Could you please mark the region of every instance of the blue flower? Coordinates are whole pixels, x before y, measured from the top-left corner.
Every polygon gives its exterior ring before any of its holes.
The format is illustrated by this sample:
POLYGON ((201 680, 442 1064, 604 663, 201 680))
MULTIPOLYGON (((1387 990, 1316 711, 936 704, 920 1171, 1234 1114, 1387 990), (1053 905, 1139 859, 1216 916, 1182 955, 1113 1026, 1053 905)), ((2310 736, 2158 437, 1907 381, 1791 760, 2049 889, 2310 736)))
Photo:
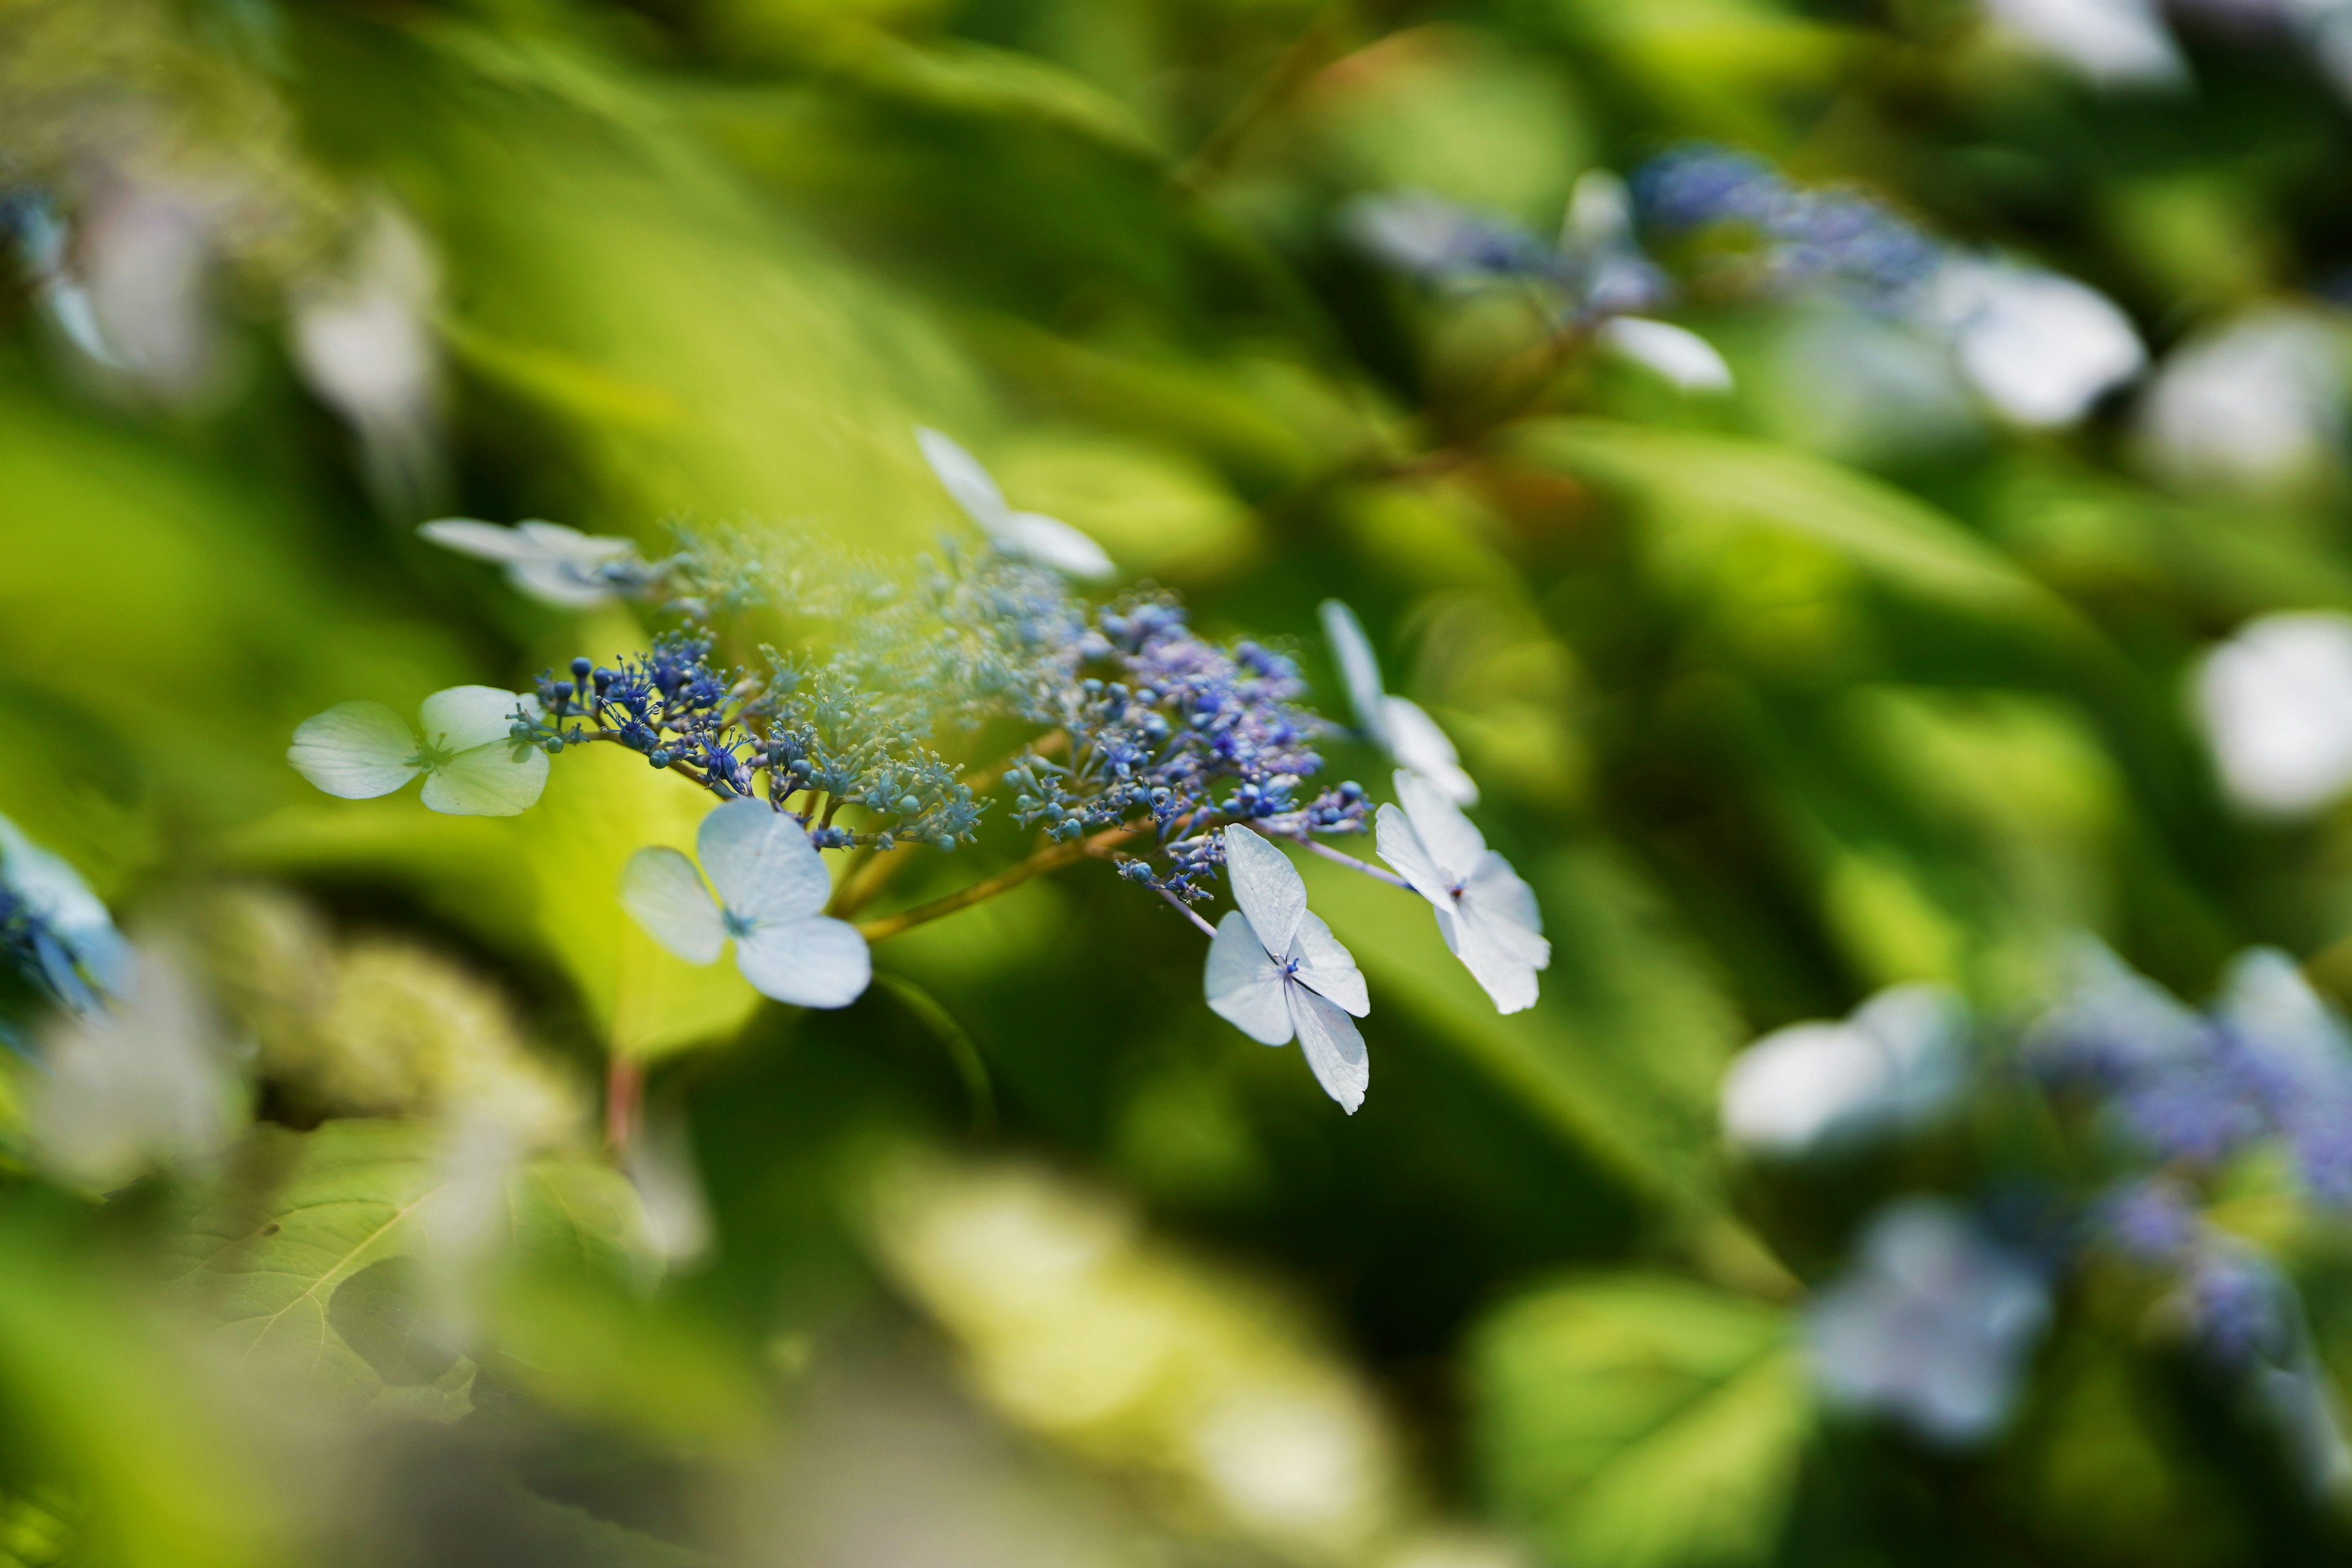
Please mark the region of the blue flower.
POLYGON ((730 939, 735 942, 737 966, 756 990, 775 1000, 809 1007, 844 1007, 863 994, 872 978, 868 945, 854 926, 821 913, 831 894, 831 880, 808 834, 796 819, 756 800, 739 799, 719 806, 704 818, 696 838, 702 869, 676 849, 656 847, 638 850, 624 869, 619 899, 631 916, 659 945, 691 963, 714 963, 730 939))
POLYGON ((1402 805, 1382 805, 1376 816, 1379 856, 1432 904, 1443 940, 1506 1015, 1534 1005, 1538 992, 1538 972, 1549 966, 1550 950, 1534 892, 1500 854, 1487 848, 1478 829, 1437 786, 1412 773, 1399 771, 1392 779, 1402 805))
POLYGON ((1281 1046, 1297 1037, 1309 1067, 1327 1093, 1351 1114, 1360 1106, 1369 1082, 1368 1050, 1352 1020, 1370 1012, 1366 984, 1349 952, 1307 908, 1304 882, 1284 854, 1249 829, 1234 824, 1223 831, 1225 862, 1237 910, 1227 912, 1215 932, 1206 962, 1204 989, 1209 1007, 1262 1045, 1281 1046))
POLYGON ((66 860, 29 841, 11 821, 0 816, 0 946, 25 974, 62 1004, 82 1013, 96 1008, 100 995, 122 995, 131 980, 132 952, 115 929, 108 910, 66 860))
POLYGON ((1881 1208, 1863 1235, 1855 1265, 1817 1296, 1808 1315, 1807 1331, 1816 1373, 1825 1394, 1838 1403, 1890 1415, 1932 1440, 1958 1447, 1979 1443, 1997 1433, 2015 1401, 2029 1354, 2050 1323, 2050 1292, 2039 1270, 1988 1237, 1969 1215, 1944 1200, 1914 1196, 1881 1208))
POLYGON ((1029 560, 1072 577, 1087 580, 1108 578, 1117 571, 1110 558, 1097 542, 1066 522, 1039 513, 1013 510, 986 469, 962 447, 937 430, 918 427, 914 433, 927 462, 961 510, 980 528, 995 548, 1006 554, 1029 560))
POLYGON ((486 686, 462 686, 437 692, 425 700, 419 715, 423 739, 387 706, 371 701, 345 702, 305 721, 295 732, 287 758, 318 789, 345 799, 373 798, 396 791, 422 773, 426 781, 421 796, 427 808, 450 815, 506 816, 518 815, 538 802, 548 774, 548 757, 537 743, 514 732, 538 719, 536 700, 486 686))

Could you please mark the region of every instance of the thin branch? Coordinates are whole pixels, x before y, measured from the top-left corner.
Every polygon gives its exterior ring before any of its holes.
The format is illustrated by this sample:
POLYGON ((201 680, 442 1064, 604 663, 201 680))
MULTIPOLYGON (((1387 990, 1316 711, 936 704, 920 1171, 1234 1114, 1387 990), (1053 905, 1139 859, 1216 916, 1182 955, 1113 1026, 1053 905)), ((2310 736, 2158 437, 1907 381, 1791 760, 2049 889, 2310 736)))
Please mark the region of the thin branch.
POLYGON ((858 930, 870 942, 877 942, 920 924, 951 914, 997 895, 1034 878, 1089 856, 1101 857, 1111 847, 1144 830, 1139 826, 1121 826, 1085 838, 1052 844, 1001 873, 926 904, 859 925, 858 930))
POLYGON ((1318 68, 1345 7, 1341 0, 1327 0, 1276 59, 1265 77, 1216 127, 1171 177, 1171 184, 1180 190, 1196 193, 1224 170, 1255 125, 1289 99, 1318 68))
POLYGON ((1164 889, 1157 889, 1164 899, 1199 930, 1213 941, 1216 935, 1216 929, 1190 906, 1164 889))
POLYGON ((1310 851, 1325 858, 1345 866, 1386 884, 1410 891, 1414 891, 1410 882, 1398 874, 1312 839, 1303 837, 1296 841, 1310 851))

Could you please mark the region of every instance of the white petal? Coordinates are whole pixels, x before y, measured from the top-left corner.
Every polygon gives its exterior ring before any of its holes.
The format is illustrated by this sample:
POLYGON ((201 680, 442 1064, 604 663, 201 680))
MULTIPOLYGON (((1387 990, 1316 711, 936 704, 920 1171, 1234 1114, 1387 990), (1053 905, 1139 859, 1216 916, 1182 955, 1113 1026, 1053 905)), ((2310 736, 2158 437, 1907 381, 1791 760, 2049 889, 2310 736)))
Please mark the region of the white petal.
POLYGON ((512 563, 505 569, 508 584, 527 597, 562 608, 588 608, 610 602, 618 596, 612 585, 584 572, 577 563, 561 561, 535 561, 512 563))
POLYGON ((447 518, 419 524, 417 532, 427 541, 448 550, 478 559, 504 563, 534 559, 542 552, 527 536, 516 530, 471 519, 447 518))
POLYGON ((341 703, 304 721, 295 731, 287 759, 304 777, 326 794, 347 799, 371 798, 394 792, 416 776, 417 736, 399 715, 385 705, 368 700, 341 703))
POLYGON ((611 536, 589 536, 569 526, 531 519, 519 523, 516 528, 544 558, 584 564, 595 564, 620 559, 634 553, 635 544, 626 539, 611 536))
POLYGON ((1285 999, 1281 970, 1267 954, 1263 942, 1242 911, 1228 911, 1218 927, 1204 965, 1204 993, 1209 1007, 1254 1039, 1269 1046, 1281 1046, 1292 1038, 1292 1026, 1285 999))
POLYGON ((761 994, 781 1002, 809 1007, 834 1008, 848 1005, 866 991, 871 980, 870 952, 865 938, 850 923, 824 917, 814 917, 761 926, 737 942, 737 963, 745 978, 761 994))
POLYGON ((1458 754, 1449 738, 1422 708, 1406 699, 1393 696, 1384 699, 1385 726, 1391 754, 1400 764, 1428 779, 1454 801, 1465 806, 1475 805, 1479 797, 1476 783, 1459 766, 1458 754))
POLYGON ((1265 943, 1267 953, 1277 960, 1286 958, 1306 909, 1307 891, 1298 872, 1283 853, 1252 830, 1236 824, 1224 827, 1223 839, 1228 879, 1235 902, 1265 943))
POLYGON ((1360 1108, 1369 1084, 1369 1061, 1367 1047, 1352 1020, 1339 1006, 1300 985, 1285 986, 1285 994, 1302 1051, 1314 1075, 1328 1094, 1351 1115, 1360 1108))
POLYGON ((619 901, 642 930, 664 949, 690 963, 706 965, 716 961, 724 947, 725 932, 719 908, 690 860, 682 853, 667 847, 647 847, 637 851, 625 866, 619 887, 619 901))
POLYGON ((1074 578, 1097 581, 1114 575, 1117 566, 1096 541, 1065 521, 1036 512, 1010 512, 996 538, 1001 548, 1074 578))
POLYGON ((453 760, 428 772, 421 798, 427 808, 448 815, 499 816, 519 815, 539 801, 551 769, 547 755, 535 745, 501 739, 461 752, 453 760))
POLYGON ((2178 87, 2188 82, 2188 71, 2171 35, 2150 0, 1986 0, 1986 11, 2009 31, 2027 40, 2042 52, 2067 64, 2100 87, 2178 87))
POLYGON ((1290 955, 1297 963, 1295 979, 1359 1018, 1370 1013, 1366 983, 1347 948, 1334 936, 1326 923, 1310 910, 1304 912, 1290 955))
POLYGON ((1003 536, 1011 509, 992 477, 970 452, 941 432, 919 426, 914 432, 926 460, 959 507, 994 539, 1003 536))
POLYGON ((1448 942, 1463 963, 1494 1002, 1499 1014, 1512 1014, 1534 1005, 1539 993, 1535 966, 1524 957, 1518 944, 1498 931, 1494 923, 1481 921, 1465 912, 1456 920, 1454 939, 1448 942))
POLYGON ((2047 271, 1961 259, 1947 263, 1937 279, 1937 305, 1952 329, 1962 372, 1983 397, 2011 419, 2032 427, 2065 425, 2080 417, 2101 394, 2139 372, 2146 353, 2129 318, 2105 296, 2071 279, 2047 271))
POLYGON ((1875 1123, 1873 1109, 1890 1087, 1891 1066, 1884 1050, 1865 1034, 1845 1023, 1808 1023, 1785 1026, 1757 1040, 1733 1059, 1721 1086, 1719 1107, 1722 1131, 1732 1144, 1769 1154, 1795 1157, 1808 1152, 1833 1132, 1862 1132, 1875 1123))
POLYGON ((719 806, 704 818, 698 834, 698 848, 704 871, 726 909, 744 922, 755 925, 804 920, 819 913, 831 896, 831 879, 819 854, 799 821, 757 799, 739 798, 719 806))
POLYGON ((1382 747, 1387 745, 1384 690, 1377 656, 1351 607, 1338 599, 1328 599, 1319 605, 1320 620, 1340 675, 1358 727, 1382 747))
POLYGON ((1466 914, 1495 929, 1498 936, 1526 962, 1538 968, 1548 967, 1550 945, 1542 936, 1542 916, 1532 889, 1498 852, 1487 850, 1465 883, 1461 906, 1466 914))
POLYGON ((1447 889, 1465 881, 1478 868, 1487 850, 1482 834, 1440 785, 1412 771, 1398 771, 1391 781, 1417 837, 1437 868, 1447 889))
POLYGON ((426 742, 437 751, 460 752, 508 738, 509 728, 525 700, 517 693, 486 686, 460 686, 436 692, 425 700, 419 717, 426 742))
POLYGON ((2271 615, 2251 622, 2208 656, 2194 677, 2193 703, 2230 796, 2242 807, 2285 816, 2315 812, 2352 789, 2352 618, 2332 611, 2271 615))
POLYGON ((1638 317, 1619 317, 1601 328, 1600 339, 1622 357, 1650 369, 1684 392, 1727 392, 1735 384, 1732 372, 1718 352, 1704 339, 1678 326, 1638 317))
POLYGON ((1418 837, 1406 812, 1395 805, 1382 804, 1376 812, 1377 854, 1409 882, 1414 889, 1444 910, 1451 903, 1450 883, 1418 837))

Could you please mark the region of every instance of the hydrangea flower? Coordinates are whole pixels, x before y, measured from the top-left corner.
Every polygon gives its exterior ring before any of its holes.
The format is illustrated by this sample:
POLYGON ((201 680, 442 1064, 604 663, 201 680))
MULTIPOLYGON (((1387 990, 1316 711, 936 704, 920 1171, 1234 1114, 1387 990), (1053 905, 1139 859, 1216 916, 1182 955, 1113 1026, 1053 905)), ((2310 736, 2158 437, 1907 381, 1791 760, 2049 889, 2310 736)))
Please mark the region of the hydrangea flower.
POLYGON ((1653 371, 1683 392, 1721 393, 1730 391, 1735 384, 1732 370, 1721 355, 1707 341, 1682 327, 1643 317, 1625 316, 1608 321, 1598 331, 1599 342, 1623 358, 1653 371))
POLYGON ((423 738, 386 705, 371 701, 345 702, 305 721, 295 732, 287 758, 317 788, 341 798, 361 799, 388 795, 424 774, 423 802, 429 809, 451 815, 509 816, 519 814, 538 802, 549 772, 548 757, 529 733, 540 712, 536 700, 486 686, 460 686, 427 697, 419 713, 423 738))
POLYGON ((1842 1022, 1808 1022, 1780 1028, 1759 1038, 1734 1059, 1725 1077, 1720 1098, 1720 1120, 1725 1137, 1738 1147, 1790 1159, 1926 1121, 1948 1105, 1964 1082, 1967 1010, 1958 996, 1944 987, 1911 984, 1879 992, 1842 1022))
POLYGON ((1328 1095, 1351 1115, 1360 1108, 1369 1083, 1367 1047, 1352 1019, 1369 1014, 1368 988, 1349 952, 1307 907, 1305 882, 1285 855, 1249 828, 1230 824, 1223 832, 1224 861, 1235 904, 1216 928, 1205 965, 1204 990, 1209 1006, 1255 1041, 1278 1047, 1296 1037, 1314 1075, 1328 1095))
POLYGON ((1392 779, 1402 805, 1382 805, 1376 815, 1378 855, 1432 904, 1443 940, 1506 1015, 1532 1006, 1538 994, 1538 972, 1549 966, 1550 945, 1543 936, 1540 911, 1532 890, 1499 853, 1488 849, 1477 827, 1436 786, 1414 773, 1400 771, 1392 779))
POLYGON ((470 519, 445 518, 419 525, 418 533, 430 542, 459 553, 504 565, 509 584, 528 596, 562 608, 590 608, 646 588, 656 576, 656 569, 638 559, 634 542, 619 537, 586 535, 562 524, 533 520, 508 528, 470 519))
POLYGON ((620 901, 643 930, 665 949, 692 963, 715 963, 731 938, 738 967, 755 989, 775 1000, 809 1007, 844 1007, 865 992, 872 975, 866 942, 853 925, 821 913, 832 892, 830 878, 807 832, 795 818, 754 799, 737 799, 710 811, 698 827, 697 842, 702 870, 679 851, 661 846, 640 849, 624 868, 620 901))
POLYGON ((2028 1356, 2052 1317, 2049 1289, 2039 1270, 1987 1236, 1966 1213, 1944 1200, 1914 1196, 1882 1207, 1863 1235, 1856 1264, 1816 1298, 1806 1325, 1816 1374, 1825 1394, 1838 1403, 1890 1415, 1931 1440, 1955 1446, 1973 1445, 1996 1434, 2015 1401, 2028 1356))
POLYGON ((1066 522, 1039 513, 1013 510, 989 473, 970 452, 941 432, 919 426, 914 434, 927 461, 954 501, 1002 552, 1045 565, 1072 577, 1086 580, 1106 579, 1115 574, 1115 564, 1097 542, 1066 522))
POLYGON ((85 1013, 97 1007, 100 994, 120 996, 129 985, 132 952, 116 930, 106 908, 65 859, 30 842, 10 820, 0 816, 0 947, 26 976, 68 1007, 85 1013))
POLYGON ((2318 811, 2352 791, 2352 618, 2334 611, 2269 615, 2250 622, 2207 655, 2193 678, 2192 702, 2230 798, 2250 812, 2276 816, 2304 816, 2318 811))
POLYGON ((1978 393, 2005 417, 2028 427, 2054 427, 2081 419, 2099 396, 2138 374, 2147 363, 2147 353, 2130 319, 2111 300, 2083 283, 2045 269, 1955 255, 1939 269, 1933 289, 1932 314, 1948 335, 1962 373, 1978 393))
POLYGON ((1475 781, 1462 769, 1454 743, 1425 711, 1407 699, 1386 694, 1376 654, 1353 611, 1341 601, 1325 600, 1318 610, 1360 731, 1403 767, 1431 782, 1448 797, 1463 806, 1476 805, 1480 795, 1475 781))

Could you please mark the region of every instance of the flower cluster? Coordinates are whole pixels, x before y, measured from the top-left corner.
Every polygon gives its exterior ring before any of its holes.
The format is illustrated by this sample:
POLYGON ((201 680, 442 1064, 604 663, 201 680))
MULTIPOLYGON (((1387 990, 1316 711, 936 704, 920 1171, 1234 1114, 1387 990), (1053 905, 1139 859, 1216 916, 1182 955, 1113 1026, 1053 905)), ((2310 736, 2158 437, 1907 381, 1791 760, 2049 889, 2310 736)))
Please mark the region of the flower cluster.
POLYGON ((1869 300, 1896 309, 1912 301, 1936 273, 1945 255, 1941 246, 1873 198, 1852 191, 1812 190, 1795 184, 1761 158, 1709 146, 1694 146, 1664 153, 1635 170, 1629 184, 1642 225, 1666 237, 1736 229, 1758 241, 1756 286, 1774 289, 1822 282, 1845 286, 1869 300))
POLYGON ((868 940, 962 908, 1085 852, 1141 840, 1149 852, 1120 856, 1120 874, 1160 893, 1214 940, 1203 984, 1210 1006, 1269 1045, 1298 1038, 1320 1084, 1352 1112, 1369 1082, 1368 1056, 1352 1021, 1370 1008, 1361 976, 1323 922, 1306 912, 1304 882, 1275 842, 1296 842, 1429 901, 1445 943, 1505 1013, 1532 1005, 1549 955, 1534 895, 1459 809, 1478 795, 1444 734, 1423 710, 1383 691, 1369 641, 1344 605, 1325 607, 1365 737, 1397 757, 1399 805, 1379 807, 1379 868, 1313 842, 1313 835, 1364 834, 1372 803, 1354 782, 1318 790, 1316 737, 1337 730, 1299 705, 1306 685, 1291 659, 1260 644, 1204 639, 1167 595, 1133 593, 1090 610, 1064 581, 1108 570, 1108 558, 1066 522, 1013 510, 977 461, 944 436, 919 430, 918 446, 986 543, 977 551, 953 543, 905 567, 859 560, 798 542, 780 565, 744 535, 691 537, 670 561, 647 565, 628 544, 535 521, 509 531, 456 519, 425 525, 435 542, 504 566, 519 589, 577 607, 625 593, 667 600, 685 623, 605 664, 583 656, 541 676, 531 695, 469 686, 433 695, 414 727, 381 703, 344 703, 301 724, 288 758, 318 788, 350 799, 388 795, 422 775, 426 806, 458 815, 514 815, 538 802, 552 758, 592 742, 622 746, 719 797, 698 833, 699 863, 669 847, 645 847, 628 861, 618 896, 635 922, 665 949, 694 963, 715 963, 731 944, 739 969, 761 994, 802 1006, 846 1006, 871 981, 868 940), (1022 866, 928 905, 861 927, 849 922, 860 898, 835 890, 821 850, 954 849, 973 840, 992 784, 1012 793, 1012 817, 1046 840, 1022 866), (713 621, 754 610, 788 633, 789 653, 761 644, 759 669, 722 660, 713 621), (968 773, 947 755, 992 724, 1033 731, 1013 763, 968 773), (1243 908, 1212 929, 1189 906, 1212 896, 1220 870, 1243 908))
POLYGON ((1088 674, 1055 694, 1049 718, 1066 742, 1066 760, 1055 761, 1033 746, 1006 774, 1018 790, 1014 819, 1066 841, 1094 831, 1148 822, 1169 860, 1164 875, 1141 859, 1127 862, 1129 879, 1191 901, 1211 896, 1204 874, 1224 862, 1213 826, 1241 820, 1284 837, 1364 831, 1365 795, 1353 782, 1307 796, 1301 784, 1322 765, 1310 743, 1318 721, 1296 704, 1305 687, 1290 659, 1252 642, 1223 648, 1190 628, 1180 607, 1162 597, 1124 599, 1097 614, 1084 649, 1111 679, 1088 674))

